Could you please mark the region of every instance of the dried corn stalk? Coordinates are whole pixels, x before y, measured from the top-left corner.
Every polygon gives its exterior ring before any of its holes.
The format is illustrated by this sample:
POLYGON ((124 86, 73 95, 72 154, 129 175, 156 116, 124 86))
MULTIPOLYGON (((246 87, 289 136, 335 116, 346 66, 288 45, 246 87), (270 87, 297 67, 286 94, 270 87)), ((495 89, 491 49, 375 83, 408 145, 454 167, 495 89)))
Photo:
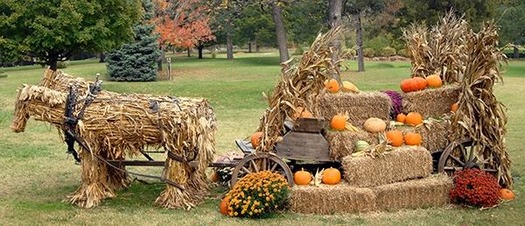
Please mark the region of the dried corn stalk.
POLYGON ((459 108, 456 113, 452 117, 452 125, 453 137, 457 139, 465 137, 473 138, 474 142, 474 150, 479 159, 487 167, 498 170, 498 179, 500 183, 508 186, 512 186, 512 179, 510 171, 511 162, 505 146, 504 137, 506 133, 506 127, 507 120, 505 108, 497 99, 493 92, 494 85, 502 79, 500 71, 501 62, 505 60, 505 56, 498 47, 498 38, 497 28, 494 22, 484 23, 484 27, 477 33, 472 33, 467 39, 466 45, 467 45, 466 53, 469 57, 466 66, 464 79, 461 81, 462 91, 459 98, 459 108))
POLYGON ((407 49, 411 58, 412 66, 411 70, 412 76, 424 77, 438 73, 446 83, 453 83, 460 82, 465 70, 465 65, 467 61, 466 47, 467 37, 472 33, 466 21, 461 18, 456 18, 453 12, 449 12, 440 22, 429 31, 427 28, 419 24, 414 24, 404 31, 404 37, 407 43, 407 49))
POLYGON ((332 77, 332 73, 337 73, 340 61, 332 62, 331 58, 334 51, 329 44, 340 35, 342 31, 341 26, 330 30, 324 34, 320 34, 312 44, 308 51, 304 53, 298 63, 292 65, 290 61, 283 63, 282 74, 280 80, 274 89, 272 96, 269 99, 269 107, 262 116, 258 130, 263 132, 261 144, 257 149, 259 151, 270 151, 281 134, 284 122, 287 116, 292 116, 296 107, 303 107, 311 112, 316 116, 319 116, 319 109, 317 109, 316 99, 324 86, 324 81, 332 77))

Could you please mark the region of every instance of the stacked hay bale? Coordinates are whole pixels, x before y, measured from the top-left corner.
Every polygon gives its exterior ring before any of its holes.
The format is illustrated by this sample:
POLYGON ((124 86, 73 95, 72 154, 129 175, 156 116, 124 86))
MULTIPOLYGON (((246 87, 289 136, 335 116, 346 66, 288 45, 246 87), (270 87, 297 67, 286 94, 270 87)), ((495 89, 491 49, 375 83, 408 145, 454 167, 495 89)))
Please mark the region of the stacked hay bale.
POLYGON ((432 162, 430 154, 425 148, 416 146, 404 146, 392 150, 379 157, 366 156, 362 157, 356 157, 348 156, 343 158, 342 165, 344 172, 344 182, 337 185, 297 186, 293 188, 289 204, 292 211, 299 213, 316 213, 320 214, 351 213, 374 211, 390 211, 405 208, 423 208, 441 206, 449 203, 448 193, 452 186, 451 178, 443 174, 431 174, 432 168, 432 162))
POLYGON ((451 105, 458 101, 461 90, 460 86, 456 85, 449 85, 434 89, 428 89, 416 92, 402 93, 403 98, 402 101, 404 112, 417 112, 427 117, 435 117, 439 118, 444 114, 450 113, 451 109, 451 105))
MULTIPOLYGON (((88 208, 98 205, 103 198, 115 196, 114 189, 127 186, 128 182, 125 174, 118 176, 112 175, 112 171, 104 163, 97 160, 96 156, 108 159, 123 159, 140 154, 147 147, 162 148, 184 158, 189 153, 196 153, 197 166, 167 158, 163 177, 180 185, 180 187, 167 185, 166 189, 156 201, 157 204, 169 208, 187 208, 192 207, 203 200, 208 191, 208 185, 206 181, 205 169, 212 160, 215 149, 215 140, 216 122, 214 112, 206 100, 199 99, 163 97, 138 94, 124 95, 116 93, 102 91, 85 110, 83 119, 79 120, 76 132, 85 142, 91 150, 81 150, 83 183, 77 191, 70 196, 70 201, 82 207, 88 208)), ((12 129, 16 132, 23 131, 28 117, 32 116, 37 120, 49 122, 62 129, 64 121, 64 115, 67 93, 40 86, 26 86, 19 90, 12 129)), ((53 80, 43 80, 42 84, 59 89, 69 89, 69 84, 73 81, 80 87, 78 101, 86 97, 89 84, 83 80, 69 76, 62 77, 58 74, 46 74, 45 78, 53 77, 53 80)), ((76 105, 75 115, 77 115, 82 106, 76 105)))

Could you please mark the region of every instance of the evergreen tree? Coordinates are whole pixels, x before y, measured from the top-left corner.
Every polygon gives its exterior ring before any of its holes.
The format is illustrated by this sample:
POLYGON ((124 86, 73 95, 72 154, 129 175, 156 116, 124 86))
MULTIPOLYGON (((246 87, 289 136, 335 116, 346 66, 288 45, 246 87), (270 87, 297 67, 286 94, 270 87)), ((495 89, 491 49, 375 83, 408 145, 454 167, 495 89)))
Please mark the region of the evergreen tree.
POLYGON ((150 21, 153 17, 154 9, 154 4, 149 0, 143 0, 144 15, 140 23, 134 26, 134 30, 135 38, 133 43, 123 45, 120 49, 115 50, 109 53, 106 59, 107 61, 107 67, 110 80, 119 81, 152 81, 156 79, 157 66, 156 62, 160 55, 160 52, 158 48, 158 35, 153 34, 154 26, 150 21))

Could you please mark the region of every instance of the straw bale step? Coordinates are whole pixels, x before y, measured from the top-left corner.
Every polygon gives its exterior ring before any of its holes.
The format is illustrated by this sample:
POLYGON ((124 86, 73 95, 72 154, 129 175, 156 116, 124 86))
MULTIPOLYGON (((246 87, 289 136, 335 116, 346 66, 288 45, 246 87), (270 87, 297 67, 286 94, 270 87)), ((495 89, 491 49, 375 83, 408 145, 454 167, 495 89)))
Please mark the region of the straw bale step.
POLYGON ((440 207, 449 203, 449 191, 452 186, 452 180, 446 175, 437 174, 429 177, 374 187, 366 188, 360 188, 352 186, 346 182, 336 185, 304 186, 295 186, 292 190, 289 203, 289 207, 292 212, 310 214, 361 213, 375 211, 394 211, 405 209, 440 207))
POLYGON ((386 153, 383 157, 357 157, 347 156, 342 159, 342 165, 344 172, 344 177, 349 184, 356 187, 369 187, 383 185, 412 179, 428 177, 432 171, 432 156, 424 147, 416 146, 403 146, 386 153))

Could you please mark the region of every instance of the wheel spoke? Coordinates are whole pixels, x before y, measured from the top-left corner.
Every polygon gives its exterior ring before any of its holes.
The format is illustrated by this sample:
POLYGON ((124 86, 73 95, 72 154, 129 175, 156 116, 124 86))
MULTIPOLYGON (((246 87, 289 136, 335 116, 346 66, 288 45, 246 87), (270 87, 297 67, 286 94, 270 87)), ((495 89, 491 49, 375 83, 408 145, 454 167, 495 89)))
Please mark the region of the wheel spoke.
POLYGON ((450 155, 449 158, 460 164, 462 166, 466 165, 465 164, 465 163, 461 161, 462 160, 457 157, 452 155, 450 155))
POLYGON ((259 172, 259 168, 253 159, 252 161, 251 159, 250 164, 253 168, 254 170, 254 172, 259 172))
POLYGON ((261 162, 261 171, 265 171, 267 168, 267 164, 266 166, 267 162, 267 159, 265 158, 263 158, 261 162))
POLYGON ((448 171, 451 172, 449 171, 453 172, 458 171, 463 169, 463 167, 451 166, 445 166, 444 169, 444 171, 448 171))
POLYGON ((243 169, 241 170, 247 173, 247 174, 252 173, 249 169, 243 166, 241 169, 243 169))
MULTIPOLYGON (((271 172, 273 172, 279 164, 277 162, 273 162, 274 164, 270 169, 271 172)), ((271 166, 272 161, 270 164, 271 166)))

